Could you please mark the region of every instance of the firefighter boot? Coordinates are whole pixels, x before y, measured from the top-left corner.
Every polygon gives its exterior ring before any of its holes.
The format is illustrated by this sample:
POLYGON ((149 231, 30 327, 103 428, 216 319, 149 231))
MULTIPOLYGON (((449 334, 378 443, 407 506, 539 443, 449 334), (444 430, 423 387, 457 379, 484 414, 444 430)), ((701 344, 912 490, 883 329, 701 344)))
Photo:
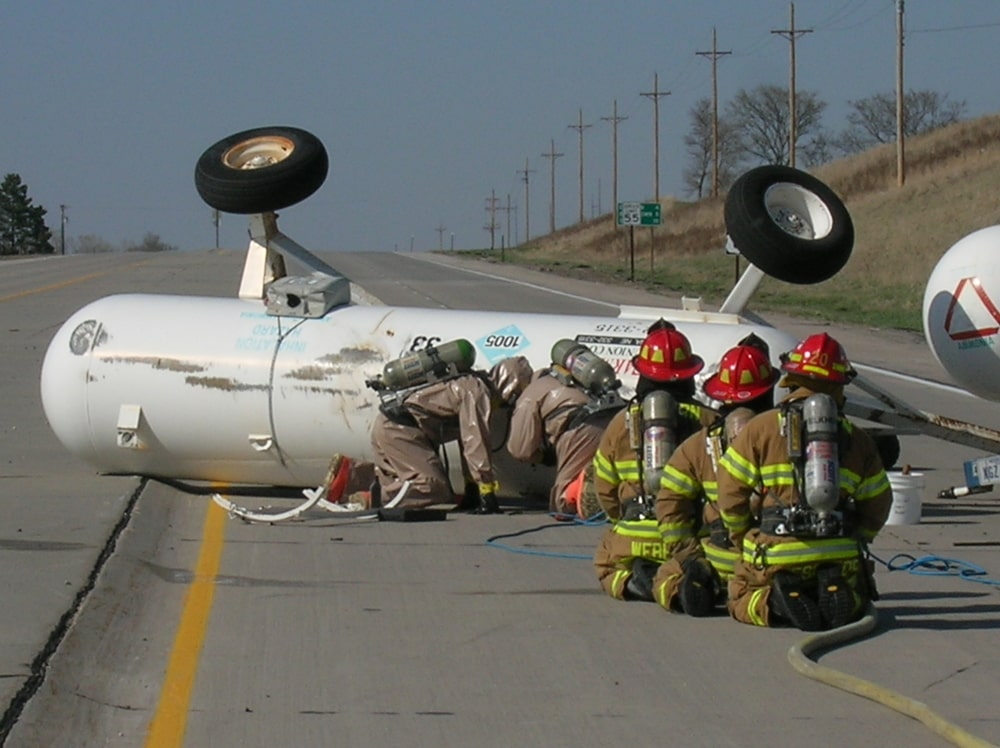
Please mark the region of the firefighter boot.
POLYGON ((815 601, 806 595, 800 579, 795 575, 787 571, 777 572, 774 578, 768 603, 771 610, 775 615, 790 622, 794 626, 804 631, 816 631, 823 630, 824 625, 819 607, 815 601))
POLYGON ((495 493, 491 491, 484 491, 480 490, 478 506, 473 511, 474 514, 485 515, 502 513, 495 493))
POLYGON ((841 570, 836 566, 823 566, 817 571, 818 591, 817 596, 819 609, 827 628, 838 628, 850 622, 853 618, 856 600, 853 591, 841 574, 841 570))
POLYGON ((720 594, 721 582, 716 571, 705 559, 695 558, 685 562, 683 575, 679 588, 679 596, 682 609, 687 614, 694 617, 704 617, 710 615, 720 594))
POLYGON ((652 588, 654 579, 659 565, 655 562, 641 558, 635 560, 632 565, 631 573, 626 581, 624 591, 624 599, 629 600, 654 601, 654 597, 652 588))

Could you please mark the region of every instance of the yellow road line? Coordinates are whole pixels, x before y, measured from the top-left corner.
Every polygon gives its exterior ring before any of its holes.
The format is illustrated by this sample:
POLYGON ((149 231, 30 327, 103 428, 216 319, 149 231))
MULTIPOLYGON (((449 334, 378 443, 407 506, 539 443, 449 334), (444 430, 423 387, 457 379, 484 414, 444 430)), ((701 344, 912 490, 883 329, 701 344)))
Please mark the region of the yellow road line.
MULTIPOLYGON (((106 275, 111 272, 110 270, 91 273, 64 281, 33 289, 27 290, 4 296, 0 296, 0 303, 13 300, 34 294, 57 290, 61 288, 83 282, 106 275)), ((153 261, 148 259, 130 263, 123 268, 115 268, 118 269, 128 269, 143 266, 153 261)))
POLYGON ((216 576, 220 565, 228 514, 213 501, 209 501, 205 522, 201 548, 193 580, 186 597, 156 712, 150 725, 145 746, 149 748, 182 747, 190 702, 214 596, 216 576))
POLYGON ((39 288, 23 291, 5 296, 0 297, 0 302, 4 302, 35 294, 54 290, 102 276, 107 274, 107 272, 96 272, 90 274, 39 288))

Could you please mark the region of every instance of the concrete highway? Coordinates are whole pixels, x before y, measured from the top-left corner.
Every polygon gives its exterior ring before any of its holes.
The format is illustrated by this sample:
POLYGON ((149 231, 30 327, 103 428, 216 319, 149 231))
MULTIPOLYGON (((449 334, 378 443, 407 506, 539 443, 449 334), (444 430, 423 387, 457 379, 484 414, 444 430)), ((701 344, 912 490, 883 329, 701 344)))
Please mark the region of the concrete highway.
MULTIPOLYGON (((102 475, 69 455, 47 427, 37 381, 46 346, 61 323, 82 304, 114 292, 146 292, 233 296, 238 287, 243 250, 13 259, 0 263, 0 363, 7 388, 0 440, 0 746, 455 746, 744 745, 835 747, 850 745, 945 746, 950 742, 919 722, 879 704, 804 677, 790 667, 785 653, 806 637, 801 631, 742 627, 724 616, 695 620, 648 604, 615 602, 601 592, 588 560, 602 528, 555 522, 541 509, 510 501, 507 515, 482 517, 450 514, 446 522, 411 524, 342 519, 318 510, 286 524, 249 524, 230 517, 209 500, 210 487, 102 475)), ((978 565, 985 573, 968 578, 878 568, 878 626, 873 635, 820 655, 821 663, 923 704, 954 726, 990 743, 1000 743, 1000 656, 995 641, 1000 622, 1000 511, 995 494, 937 500, 938 490, 962 482, 962 462, 984 454, 921 436, 904 436, 900 461, 927 475, 921 523, 886 527, 871 549, 881 561, 932 556, 978 565)), ((616 305, 677 303, 636 289, 578 282, 504 266, 419 255, 324 253, 323 258, 387 304, 616 315, 616 305)), ((947 381, 918 336, 830 325, 854 362, 876 368, 871 377, 919 408, 1000 429, 1000 407, 957 392, 947 381)), ((817 330, 817 324, 771 318, 797 336, 817 330)))

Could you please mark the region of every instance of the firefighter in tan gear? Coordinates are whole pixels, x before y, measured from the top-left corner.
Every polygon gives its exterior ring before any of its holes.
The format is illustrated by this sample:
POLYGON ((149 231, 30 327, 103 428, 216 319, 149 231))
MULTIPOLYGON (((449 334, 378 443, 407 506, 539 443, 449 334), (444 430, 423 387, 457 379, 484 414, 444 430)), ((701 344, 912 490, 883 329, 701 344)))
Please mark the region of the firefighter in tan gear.
POLYGON ((655 511, 668 558, 659 568, 653 582, 654 599, 666 609, 698 617, 709 615, 724 598, 723 586, 731 576, 739 552, 732 546, 718 510, 717 469, 726 446, 753 416, 774 406, 773 390, 780 373, 772 367, 766 342, 752 334, 724 354, 716 372, 703 383, 703 393, 719 404, 719 418, 681 443, 664 468, 656 500, 655 511))
POLYGON ((843 417, 844 387, 856 374, 839 343, 825 333, 809 336, 781 358, 785 375, 780 384, 792 391, 776 407, 753 418, 725 451, 719 473, 719 508, 733 543, 743 551, 729 586, 729 612, 737 621, 760 626, 790 625, 808 631, 836 628, 857 619, 876 594, 864 548, 883 527, 891 506, 891 488, 872 437, 843 417), (756 490, 763 495, 759 519, 751 513, 751 497, 756 490))
MULTIPOLYGON (((454 502, 450 481, 438 452, 445 443, 458 438, 465 473, 478 495, 458 507, 481 514, 499 513, 500 509, 496 495, 498 486, 492 464, 490 432, 490 418, 494 407, 511 406, 530 380, 533 370, 525 357, 519 356, 503 360, 486 372, 473 371, 465 354, 465 371, 440 366, 439 376, 416 375, 416 384, 384 397, 373 426, 371 441, 375 457, 375 473, 384 502, 396 496, 408 481, 409 485, 401 505, 415 507, 454 502)), ((471 349, 474 360, 474 348, 465 340, 463 351, 471 349)))
POLYGON ((537 371, 531 382, 518 398, 511 419, 507 449, 516 460, 556 467, 556 473, 549 497, 549 511, 561 514, 576 514, 576 505, 567 501, 566 488, 592 461, 600 439, 610 420, 626 404, 617 393, 620 382, 615 375, 613 367, 586 347, 571 340, 561 340, 552 348, 552 366, 537 371))
POLYGON ((595 552, 594 567, 602 588, 615 599, 653 601, 652 582, 658 566, 666 557, 665 545, 657 525, 654 506, 662 469, 677 443, 716 420, 718 413, 695 399, 695 376, 704 366, 704 359, 692 353, 689 340, 670 323, 662 319, 652 325, 632 363, 638 374, 635 396, 625 409, 616 414, 603 434, 593 461, 594 485, 598 500, 610 523, 595 552))

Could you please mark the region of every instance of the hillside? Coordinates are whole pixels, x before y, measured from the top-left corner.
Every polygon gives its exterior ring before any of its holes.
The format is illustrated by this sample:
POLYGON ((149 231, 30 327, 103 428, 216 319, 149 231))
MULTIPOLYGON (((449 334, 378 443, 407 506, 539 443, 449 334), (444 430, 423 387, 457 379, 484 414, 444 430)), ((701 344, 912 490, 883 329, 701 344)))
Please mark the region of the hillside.
MULTIPOLYGON (((892 144, 828 164, 812 172, 839 193, 853 217, 856 235, 855 249, 845 269, 833 279, 814 286, 796 286, 767 279, 752 302, 756 309, 783 311, 816 318, 920 331, 924 283, 941 255, 960 238, 973 231, 1000 222, 1000 115, 991 115, 951 126, 906 142, 906 184, 901 188, 896 185, 896 147, 892 144)), ((707 306, 720 303, 736 278, 738 259, 724 254, 723 198, 690 202, 662 199, 662 227, 635 230, 635 283, 645 287, 702 296, 707 306)), ((504 260, 568 275, 629 283, 630 263, 629 230, 614 227, 612 213, 504 251, 504 260)))

